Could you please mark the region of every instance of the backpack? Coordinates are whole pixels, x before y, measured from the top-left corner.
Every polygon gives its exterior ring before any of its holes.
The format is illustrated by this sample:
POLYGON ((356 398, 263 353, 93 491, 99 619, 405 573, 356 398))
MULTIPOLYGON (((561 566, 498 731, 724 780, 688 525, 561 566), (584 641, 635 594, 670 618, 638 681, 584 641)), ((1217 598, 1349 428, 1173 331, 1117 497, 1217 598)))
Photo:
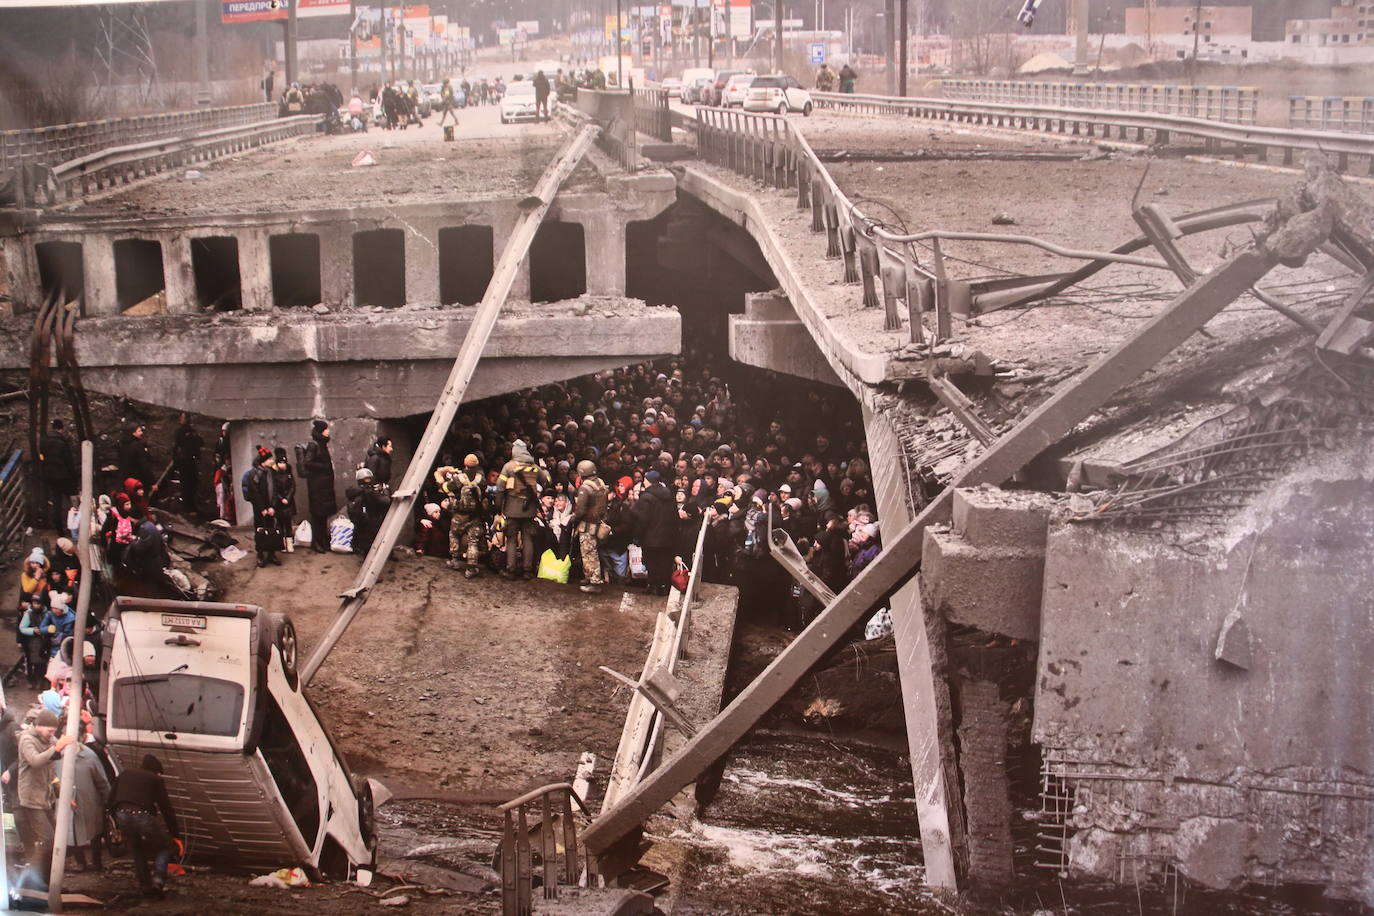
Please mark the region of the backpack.
POLYGON ((460 476, 460 480, 458 496, 458 508, 460 513, 466 515, 475 515, 482 509, 480 485, 466 482, 466 478, 460 476))
POLYGON ((134 538, 132 522, 130 517, 120 515, 118 511, 111 508, 111 511, 117 520, 114 538, 116 543, 126 545, 133 542, 134 538))
POLYGON ((304 474, 306 466, 307 457, 309 453, 307 445, 303 444, 297 444, 294 446, 295 466, 300 473, 304 474))
POLYGON ((254 469, 250 468, 243 473, 240 479, 241 493, 244 500, 250 502, 252 501, 251 492, 251 482, 254 469))

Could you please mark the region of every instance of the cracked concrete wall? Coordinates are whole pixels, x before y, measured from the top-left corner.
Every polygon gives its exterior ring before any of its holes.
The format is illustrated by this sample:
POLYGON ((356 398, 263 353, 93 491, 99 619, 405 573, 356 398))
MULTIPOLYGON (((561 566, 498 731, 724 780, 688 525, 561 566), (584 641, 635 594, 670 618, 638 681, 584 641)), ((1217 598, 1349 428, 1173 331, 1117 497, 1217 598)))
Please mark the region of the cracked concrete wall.
POLYGON ((1374 532, 1374 458, 1341 452, 1312 463, 1272 484, 1227 530, 1177 546, 1155 533, 1052 522, 1047 547, 1034 737, 1076 793, 1069 848, 1072 871, 1119 880, 1122 861, 1143 876, 1172 861, 1186 877, 1218 888, 1246 881, 1318 883, 1334 894, 1374 902, 1374 734, 1374 683, 1367 658, 1374 631, 1374 557, 1367 547, 1374 532), (1225 661, 1218 657, 1219 636, 1229 625, 1232 641, 1225 661))

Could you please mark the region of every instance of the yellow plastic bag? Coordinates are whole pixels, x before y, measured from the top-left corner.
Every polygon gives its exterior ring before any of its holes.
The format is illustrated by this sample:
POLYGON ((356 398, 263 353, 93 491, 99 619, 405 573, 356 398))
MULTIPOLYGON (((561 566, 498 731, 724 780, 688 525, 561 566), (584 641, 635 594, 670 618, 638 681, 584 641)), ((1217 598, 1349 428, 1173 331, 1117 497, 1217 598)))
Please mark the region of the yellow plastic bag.
POLYGON ((557 558, 553 550, 548 548, 541 556, 538 572, 538 578, 565 584, 569 581, 572 561, 570 554, 562 559, 557 558))

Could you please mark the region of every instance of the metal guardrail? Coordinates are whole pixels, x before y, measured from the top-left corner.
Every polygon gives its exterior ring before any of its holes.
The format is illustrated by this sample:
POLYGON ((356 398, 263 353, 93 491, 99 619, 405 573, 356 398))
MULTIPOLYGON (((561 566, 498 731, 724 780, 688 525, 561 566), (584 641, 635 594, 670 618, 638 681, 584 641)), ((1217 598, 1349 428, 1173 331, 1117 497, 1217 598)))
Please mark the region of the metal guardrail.
POLYGON ((250 124, 275 116, 277 109, 276 103, 264 102, 247 105, 220 107, 142 116, 104 119, 27 129, 0 131, 0 170, 12 169, 21 163, 31 162, 50 166, 95 153, 105 148, 128 145, 156 139, 185 135, 189 132, 250 124))
POLYGON ((1311 150, 1336 155, 1338 170, 1347 171, 1351 155, 1370 159, 1369 170, 1374 175, 1374 137, 1331 131, 1232 124, 1197 118, 1114 110, 1095 110, 1056 106, 813 92, 812 99, 819 108, 969 123, 979 125, 1110 138, 1114 130, 1121 139, 1166 144, 1177 136, 1201 141, 1212 152, 1229 143, 1239 152, 1254 151, 1265 161, 1270 151, 1281 153, 1284 164, 1293 164, 1295 153, 1311 150))
POLYGON ((949 79, 940 82, 945 98, 968 101, 989 101, 1106 110, 1137 111, 1200 118, 1230 123, 1257 124, 1260 89, 1251 87, 1206 86, 1142 83, 1095 83, 1064 81, 1025 81, 949 79))
POLYGON ((529 814, 539 815, 539 854, 541 859, 543 896, 547 901, 557 899, 559 882, 575 886, 579 883, 584 855, 579 853, 576 824, 572 805, 574 801, 584 814, 591 813, 570 784, 558 783, 538 788, 498 807, 503 816, 503 832, 500 847, 500 869, 502 877, 502 911, 505 916, 521 916, 532 912, 532 888, 533 868, 529 814), (561 819, 561 838, 554 826, 555 818, 561 819), (559 849, 561 845, 563 866, 559 869, 559 849))
POLYGON ((1289 127, 1328 130, 1364 134, 1374 134, 1374 97, 1310 96, 1289 96, 1289 127))
POLYGON ((52 170, 59 196, 69 199, 154 174, 256 147, 290 137, 313 132, 320 117, 313 115, 302 115, 285 118, 276 118, 240 126, 227 127, 201 133, 194 136, 153 141, 105 149, 63 163, 52 170))
POLYGON ((4 556, 9 549, 23 534, 27 512, 28 490, 22 449, 14 449, 0 469, 0 557, 4 556))
POLYGON ((672 142, 672 125, 668 91, 660 88, 636 88, 632 90, 635 116, 635 128, 638 133, 648 135, 664 143, 672 142))

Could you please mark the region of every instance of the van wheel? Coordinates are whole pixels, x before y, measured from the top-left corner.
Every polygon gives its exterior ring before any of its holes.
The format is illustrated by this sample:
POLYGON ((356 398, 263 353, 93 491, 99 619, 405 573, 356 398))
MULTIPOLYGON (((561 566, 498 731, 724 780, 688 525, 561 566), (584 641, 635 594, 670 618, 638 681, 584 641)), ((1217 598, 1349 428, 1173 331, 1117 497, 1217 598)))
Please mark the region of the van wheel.
POLYGON ((785 116, 788 112, 788 107, 786 103, 780 103, 777 109, 776 114, 780 116, 785 116))
POLYGON ((354 775, 353 780, 354 792, 359 804, 359 831, 364 844, 372 854, 372 860, 375 865, 378 842, 374 804, 371 786, 368 780, 354 775))
POLYGON ((812 114, 813 107, 812 103, 807 102, 803 109, 803 116, 808 117, 812 114))
POLYGON ((293 622, 283 614, 271 614, 274 644, 279 651, 283 668, 288 684, 292 690, 298 689, 299 679, 297 668, 298 642, 293 622))

